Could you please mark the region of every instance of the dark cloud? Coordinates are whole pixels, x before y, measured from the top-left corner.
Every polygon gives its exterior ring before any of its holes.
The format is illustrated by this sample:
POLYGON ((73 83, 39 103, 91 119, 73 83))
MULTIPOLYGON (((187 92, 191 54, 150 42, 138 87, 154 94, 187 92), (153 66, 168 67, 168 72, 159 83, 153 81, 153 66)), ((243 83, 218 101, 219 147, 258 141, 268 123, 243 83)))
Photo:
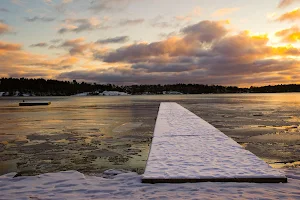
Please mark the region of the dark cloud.
POLYGON ((72 32, 79 33, 85 31, 91 31, 99 29, 105 29, 110 27, 103 25, 105 24, 101 24, 99 20, 94 18, 88 19, 82 18, 78 18, 80 19, 68 19, 64 20, 65 24, 64 27, 58 30, 58 33, 63 34, 63 33, 72 32))
POLYGON ((43 17, 35 16, 31 18, 27 17, 25 17, 25 20, 28 22, 34 22, 38 21, 43 22, 51 22, 55 20, 55 18, 47 17, 43 17))
POLYGON ((154 42, 149 44, 145 43, 135 44, 117 49, 99 57, 95 54, 95 58, 101 59, 105 62, 113 63, 114 62, 125 62, 129 63, 150 62, 154 57, 158 58, 161 57, 165 58, 183 56, 211 58, 217 56, 222 56, 230 58, 237 58, 245 61, 272 56, 299 56, 299 49, 292 47, 276 47, 266 46, 269 40, 266 35, 250 36, 248 32, 242 32, 236 35, 226 36, 227 32, 225 28, 221 26, 219 22, 210 22, 204 21, 186 28, 182 30, 184 36, 181 38, 175 36, 159 42, 154 42))
POLYGON ((151 44, 135 44, 125 47, 120 48, 114 51, 103 57, 104 62, 115 62, 122 61, 135 62, 139 62, 141 59, 146 60, 154 56, 177 56, 201 54, 205 52, 200 48, 203 43, 209 43, 219 39, 223 37, 227 34, 227 30, 224 26, 225 22, 203 21, 200 23, 186 27, 180 31, 184 34, 184 38, 172 37, 167 39, 163 41, 150 43, 151 44))
POLYGON ((50 41, 50 42, 55 44, 61 42, 63 40, 61 39, 54 39, 50 41))
POLYGON ((217 75, 208 74, 205 70, 201 69, 197 69, 192 71, 174 72, 141 72, 138 70, 127 70, 116 68, 118 69, 110 70, 112 69, 101 71, 102 70, 82 71, 74 71, 62 73, 56 77, 59 79, 63 79, 88 81, 102 83, 111 83, 120 85, 143 84, 156 84, 158 83, 163 84, 186 83, 212 84, 231 85, 256 85, 281 83, 285 83, 288 81, 282 75, 274 74, 270 74, 270 72, 261 72, 244 75, 244 74, 237 75, 233 74, 222 74, 221 72, 217 75))
POLYGON ((186 40, 191 41, 211 42, 215 40, 219 39, 226 35, 228 31, 227 30, 224 26, 224 24, 229 23, 225 21, 214 22, 216 21, 202 21, 196 24, 192 25, 191 25, 182 29, 182 32, 186 35, 185 38, 186 40))
POLYGON ((5 8, 0 8, 0 12, 9 12, 9 10, 5 8))
POLYGON ((117 36, 119 37, 108 38, 100 40, 99 39, 96 43, 102 44, 117 43, 124 43, 128 41, 129 41, 129 37, 127 36, 117 36))
POLYGON ((39 43, 38 43, 30 45, 30 47, 46 47, 49 45, 47 43, 43 42, 39 43))
POLYGON ((266 49, 264 48, 269 40, 268 38, 263 36, 261 37, 254 38, 250 36, 249 36, 248 32, 241 32, 240 34, 233 36, 223 38, 219 41, 213 46, 213 51, 221 55, 223 55, 229 57, 240 57, 244 56, 244 55, 248 57, 253 55, 254 53, 254 56, 258 54, 264 55, 266 49))
POLYGON ((175 38, 171 38, 167 40, 159 42, 155 42, 148 44, 140 43, 142 44, 134 44, 127 47, 123 47, 116 50, 104 56, 103 60, 106 62, 116 62, 123 61, 133 63, 139 62, 142 60, 147 60, 151 57, 160 56, 166 55, 165 56, 169 55, 174 56, 182 54, 187 54, 187 52, 192 51, 191 45, 186 43, 182 40, 175 38))
MULTIPOLYGON (((265 84, 286 83, 299 72, 300 62, 297 58, 300 58, 300 53, 299 49, 291 45, 285 46, 269 46, 269 39, 267 35, 252 35, 246 31, 238 33, 230 33, 226 27, 226 22, 220 21, 204 21, 183 28, 177 36, 171 36, 163 40, 149 43, 137 43, 121 47, 114 50, 110 49, 100 49, 101 45, 96 45, 95 43, 118 43, 126 41, 126 36, 103 39, 96 42, 88 42, 83 38, 78 38, 70 40, 52 42, 49 48, 58 48, 67 50, 69 53, 68 58, 64 59, 66 55, 54 60, 46 60, 42 55, 32 59, 32 54, 23 52, 20 45, 0 42, 0 51, 6 55, 4 65, 7 71, 13 62, 18 64, 20 75, 26 71, 21 68, 28 66, 28 69, 34 68, 31 66, 40 66, 40 69, 49 70, 47 73, 57 75, 57 79, 74 79, 102 83, 129 84, 148 84, 193 83, 235 85, 265 84), (72 68, 80 61, 81 55, 86 55, 89 59, 92 52, 94 56, 94 59, 106 62, 105 67, 110 63, 111 67, 104 69, 100 67, 95 70, 87 70, 77 71, 72 68), (17 61, 13 61, 15 56, 17 61)), ((295 32, 296 28, 291 28, 291 30, 283 30, 276 35, 279 37, 285 37, 295 32)), ((44 71, 35 71, 34 73, 44 73, 44 71)), ((78 23, 84 22, 84 20, 79 20, 78 23)))
POLYGON ((61 74, 61 77, 72 79, 76 78, 88 80, 108 82, 119 84, 139 83, 140 84, 163 83, 175 83, 179 81, 185 83, 226 84, 256 84, 255 79, 251 76, 258 77, 261 82, 269 84, 277 82, 285 83, 287 80, 279 73, 287 73, 291 75, 300 67, 300 62, 294 57, 299 57, 300 53, 299 49, 290 45, 273 47, 268 45, 269 39, 267 35, 251 35, 247 30, 236 34, 230 34, 226 28, 226 22, 222 21, 203 21, 187 27, 181 30, 181 36, 174 36, 158 42, 133 44, 126 46, 107 52, 94 53, 94 58, 108 63, 117 63, 122 62, 127 64, 126 70, 121 67, 117 67, 113 70, 106 70, 99 72, 85 72, 75 71, 68 73, 61 74), (278 56, 281 59, 273 59, 278 56))
POLYGON ((93 47, 93 43, 85 43, 85 39, 83 38, 76 38, 78 39, 68 40, 67 40, 60 45, 55 47, 58 48, 65 48, 69 50, 70 55, 76 55, 78 54, 83 55, 85 51, 89 50, 93 47))
POLYGON ((189 65, 177 63, 171 63, 169 64, 138 64, 132 65, 131 69, 137 70, 141 69, 145 72, 181 72, 185 72, 194 70, 198 68, 198 66, 191 64, 189 65))
POLYGON ((140 83, 145 84, 149 84, 153 83, 153 79, 154 80, 158 82, 163 82, 163 80, 168 81, 168 77, 163 77, 159 75, 151 74, 137 74, 133 72, 129 71, 119 70, 110 70, 102 72, 99 72, 99 70, 96 71, 74 71, 63 73, 62 73, 56 77, 59 79, 66 79, 87 80, 100 83, 112 83, 122 85, 128 85, 140 83))
POLYGON ((125 19, 120 21, 119 24, 120 26, 135 25, 140 24, 144 22, 144 19, 140 18, 138 19, 125 19))
POLYGON ((212 59, 210 58, 201 59, 198 64, 198 66, 202 66, 206 71, 207 75, 214 76, 229 76, 227 77, 236 76, 254 76, 255 74, 268 73, 287 71, 293 70, 297 68, 300 63, 292 59, 283 60, 269 59, 265 59, 248 62, 242 61, 236 58, 228 58, 224 56, 219 56, 212 59))
POLYGON ((84 55, 84 52, 91 49, 94 44, 92 43, 85 43, 85 39, 83 38, 75 38, 77 39, 66 40, 62 42, 60 41, 62 40, 57 41, 59 40, 52 41, 53 44, 53 42, 57 43, 61 42, 62 43, 58 44, 51 45, 47 48, 52 49, 63 49, 67 50, 70 54, 71 55, 84 55))
POLYGON ((222 58, 209 62, 193 66, 189 65, 173 65, 174 69, 173 70, 171 64, 163 65, 133 65, 130 69, 117 68, 105 70, 79 71, 74 71, 62 73, 56 78, 73 80, 73 79, 103 83, 112 83, 121 85, 142 84, 158 84, 190 83, 209 84, 236 85, 257 85, 283 83, 289 82, 280 73, 285 73, 289 75, 293 75, 293 71, 300 65, 299 61, 291 60, 275 60, 277 59, 262 60, 251 63, 241 63, 232 61, 228 63, 224 61, 230 61, 230 59, 222 58))

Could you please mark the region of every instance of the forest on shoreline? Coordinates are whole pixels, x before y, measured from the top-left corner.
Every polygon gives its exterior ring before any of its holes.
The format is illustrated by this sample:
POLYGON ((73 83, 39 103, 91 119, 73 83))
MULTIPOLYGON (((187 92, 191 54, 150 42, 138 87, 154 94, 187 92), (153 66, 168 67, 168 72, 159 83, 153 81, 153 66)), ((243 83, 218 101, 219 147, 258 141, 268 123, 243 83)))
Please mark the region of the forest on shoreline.
POLYGON ((207 85, 203 84, 182 84, 184 83, 162 85, 164 84, 150 85, 137 85, 123 86, 111 84, 106 84, 88 83, 82 82, 80 83, 75 80, 71 81, 48 80, 42 79, 13 78, 12 78, 0 78, 0 92, 2 92, 3 96, 16 96, 16 91, 19 96, 23 96, 23 94, 27 94, 30 96, 68 96, 80 93, 87 92, 91 95, 97 95, 101 92, 106 91, 115 91, 124 92, 132 95, 155 94, 162 94, 170 92, 176 92, 184 94, 208 94, 212 93, 216 94, 229 93, 273 93, 296 92, 300 92, 300 84, 296 84, 265 86, 258 87, 240 88, 236 86, 207 85))

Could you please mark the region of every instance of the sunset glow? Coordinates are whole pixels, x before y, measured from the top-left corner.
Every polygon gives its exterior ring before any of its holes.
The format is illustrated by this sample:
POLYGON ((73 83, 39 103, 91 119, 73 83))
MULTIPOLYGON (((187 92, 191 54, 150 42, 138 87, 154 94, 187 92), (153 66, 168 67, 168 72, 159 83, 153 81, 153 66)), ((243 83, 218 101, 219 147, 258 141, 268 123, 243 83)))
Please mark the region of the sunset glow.
POLYGON ((0 7, 0 77, 19 77, 85 81, 90 83, 137 84, 156 84, 189 83, 214 84, 244 86, 259 86, 263 85, 300 83, 300 0, 253 0, 250 4, 245 1, 238 1, 226 0, 216 3, 206 0, 180 0, 175 2, 171 0, 21 0, 2 0, 0 7))

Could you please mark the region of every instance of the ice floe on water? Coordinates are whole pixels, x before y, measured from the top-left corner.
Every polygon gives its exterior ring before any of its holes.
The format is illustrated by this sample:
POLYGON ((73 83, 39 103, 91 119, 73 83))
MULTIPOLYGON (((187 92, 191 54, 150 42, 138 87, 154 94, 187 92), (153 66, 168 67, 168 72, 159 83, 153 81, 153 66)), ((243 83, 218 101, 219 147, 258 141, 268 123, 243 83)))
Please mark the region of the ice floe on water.
POLYGON ((149 184, 141 183, 142 176, 132 172, 125 173, 121 171, 109 170, 103 173, 102 176, 88 176, 76 171, 67 171, 55 173, 49 173, 36 176, 18 177, 14 177, 17 173, 11 173, 0 176, 0 200, 17 199, 33 199, 37 200, 68 199, 76 200, 89 199, 181 199, 300 199, 300 168, 288 169, 281 171, 288 176, 288 183, 269 183, 265 184, 253 183, 213 183, 209 182, 176 184, 149 184))

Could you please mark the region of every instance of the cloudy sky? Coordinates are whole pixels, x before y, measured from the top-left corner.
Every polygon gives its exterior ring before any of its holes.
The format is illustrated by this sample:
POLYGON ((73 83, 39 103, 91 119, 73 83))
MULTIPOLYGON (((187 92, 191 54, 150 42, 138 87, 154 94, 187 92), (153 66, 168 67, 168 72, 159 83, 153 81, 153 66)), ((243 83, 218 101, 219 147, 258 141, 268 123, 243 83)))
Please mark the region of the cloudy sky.
POLYGON ((0 9, 0 77, 19 77, 85 81, 89 82, 121 84, 153 84, 192 83, 231 85, 241 86, 300 83, 300 0, 225 0, 219 1, 203 0, 49 0, 1 0, 0 9))

